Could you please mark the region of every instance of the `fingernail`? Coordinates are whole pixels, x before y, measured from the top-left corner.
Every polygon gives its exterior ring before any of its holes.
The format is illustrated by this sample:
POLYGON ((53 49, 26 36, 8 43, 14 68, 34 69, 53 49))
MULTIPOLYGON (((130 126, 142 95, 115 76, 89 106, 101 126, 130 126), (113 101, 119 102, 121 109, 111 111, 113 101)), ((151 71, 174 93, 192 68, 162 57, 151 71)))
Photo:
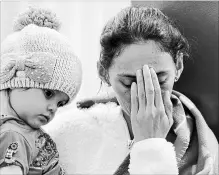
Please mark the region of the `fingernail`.
POLYGON ((141 73, 141 69, 138 69, 137 72, 138 75, 142 74, 141 73))
POLYGON ((154 71, 153 67, 149 67, 150 70, 153 71, 154 71))
POLYGON ((144 65, 143 68, 149 69, 149 66, 148 65, 144 65))

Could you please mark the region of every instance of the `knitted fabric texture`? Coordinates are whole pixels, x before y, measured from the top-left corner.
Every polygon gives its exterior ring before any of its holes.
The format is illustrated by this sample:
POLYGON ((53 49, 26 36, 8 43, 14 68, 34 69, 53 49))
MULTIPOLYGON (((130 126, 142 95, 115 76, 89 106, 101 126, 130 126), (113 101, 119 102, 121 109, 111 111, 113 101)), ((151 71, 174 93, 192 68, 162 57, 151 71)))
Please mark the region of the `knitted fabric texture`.
MULTIPOLYGON (((2 42, 1 47, 1 57, 0 64, 1 62, 0 86, 0 90, 11 88, 39 88, 44 89, 57 90, 66 93, 69 97, 69 102, 73 99, 79 90, 81 84, 82 70, 80 61, 73 52, 73 49, 69 41, 62 35, 57 31, 51 28, 40 25, 36 25, 36 21, 34 24, 28 24, 19 30, 10 35, 2 42)), ((43 18, 42 13, 40 17, 43 18)))

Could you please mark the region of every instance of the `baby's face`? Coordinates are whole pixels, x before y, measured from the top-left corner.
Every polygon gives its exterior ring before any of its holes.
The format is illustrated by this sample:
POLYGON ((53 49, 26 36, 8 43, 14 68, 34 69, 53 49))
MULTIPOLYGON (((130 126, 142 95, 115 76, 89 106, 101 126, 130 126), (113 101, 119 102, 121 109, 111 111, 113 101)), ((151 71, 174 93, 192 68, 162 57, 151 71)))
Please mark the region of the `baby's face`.
POLYGON ((38 128, 48 123, 53 119, 56 112, 58 108, 59 107, 63 106, 68 102, 69 98, 65 93, 56 90, 38 89, 33 88, 27 89, 21 88, 12 89, 12 90, 10 94, 10 102, 12 107, 20 118, 26 122, 27 124, 33 128, 38 128))

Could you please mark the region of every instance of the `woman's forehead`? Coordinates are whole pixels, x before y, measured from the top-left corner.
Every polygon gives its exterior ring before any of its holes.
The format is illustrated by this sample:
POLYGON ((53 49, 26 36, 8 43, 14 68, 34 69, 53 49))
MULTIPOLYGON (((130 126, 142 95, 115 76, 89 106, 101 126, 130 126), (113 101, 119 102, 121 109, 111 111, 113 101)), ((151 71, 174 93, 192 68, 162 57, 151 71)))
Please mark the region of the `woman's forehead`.
POLYGON ((115 59, 112 67, 118 71, 125 71, 134 72, 139 69, 143 69, 141 68, 146 64, 158 71, 160 70, 173 68, 174 63, 172 58, 170 54, 166 52, 161 51, 160 49, 156 48, 151 44, 150 43, 146 43, 144 44, 135 44, 131 45, 124 49, 122 53, 116 58, 115 59))

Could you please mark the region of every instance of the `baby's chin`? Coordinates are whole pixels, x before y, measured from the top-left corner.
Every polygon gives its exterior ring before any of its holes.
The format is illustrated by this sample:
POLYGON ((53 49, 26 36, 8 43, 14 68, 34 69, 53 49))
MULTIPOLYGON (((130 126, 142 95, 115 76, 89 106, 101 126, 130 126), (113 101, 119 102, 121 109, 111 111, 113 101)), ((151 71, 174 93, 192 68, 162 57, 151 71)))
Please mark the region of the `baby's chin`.
POLYGON ((29 126, 34 129, 39 129, 43 126, 49 123, 47 122, 46 122, 39 120, 40 121, 36 121, 33 123, 29 123, 29 126))

